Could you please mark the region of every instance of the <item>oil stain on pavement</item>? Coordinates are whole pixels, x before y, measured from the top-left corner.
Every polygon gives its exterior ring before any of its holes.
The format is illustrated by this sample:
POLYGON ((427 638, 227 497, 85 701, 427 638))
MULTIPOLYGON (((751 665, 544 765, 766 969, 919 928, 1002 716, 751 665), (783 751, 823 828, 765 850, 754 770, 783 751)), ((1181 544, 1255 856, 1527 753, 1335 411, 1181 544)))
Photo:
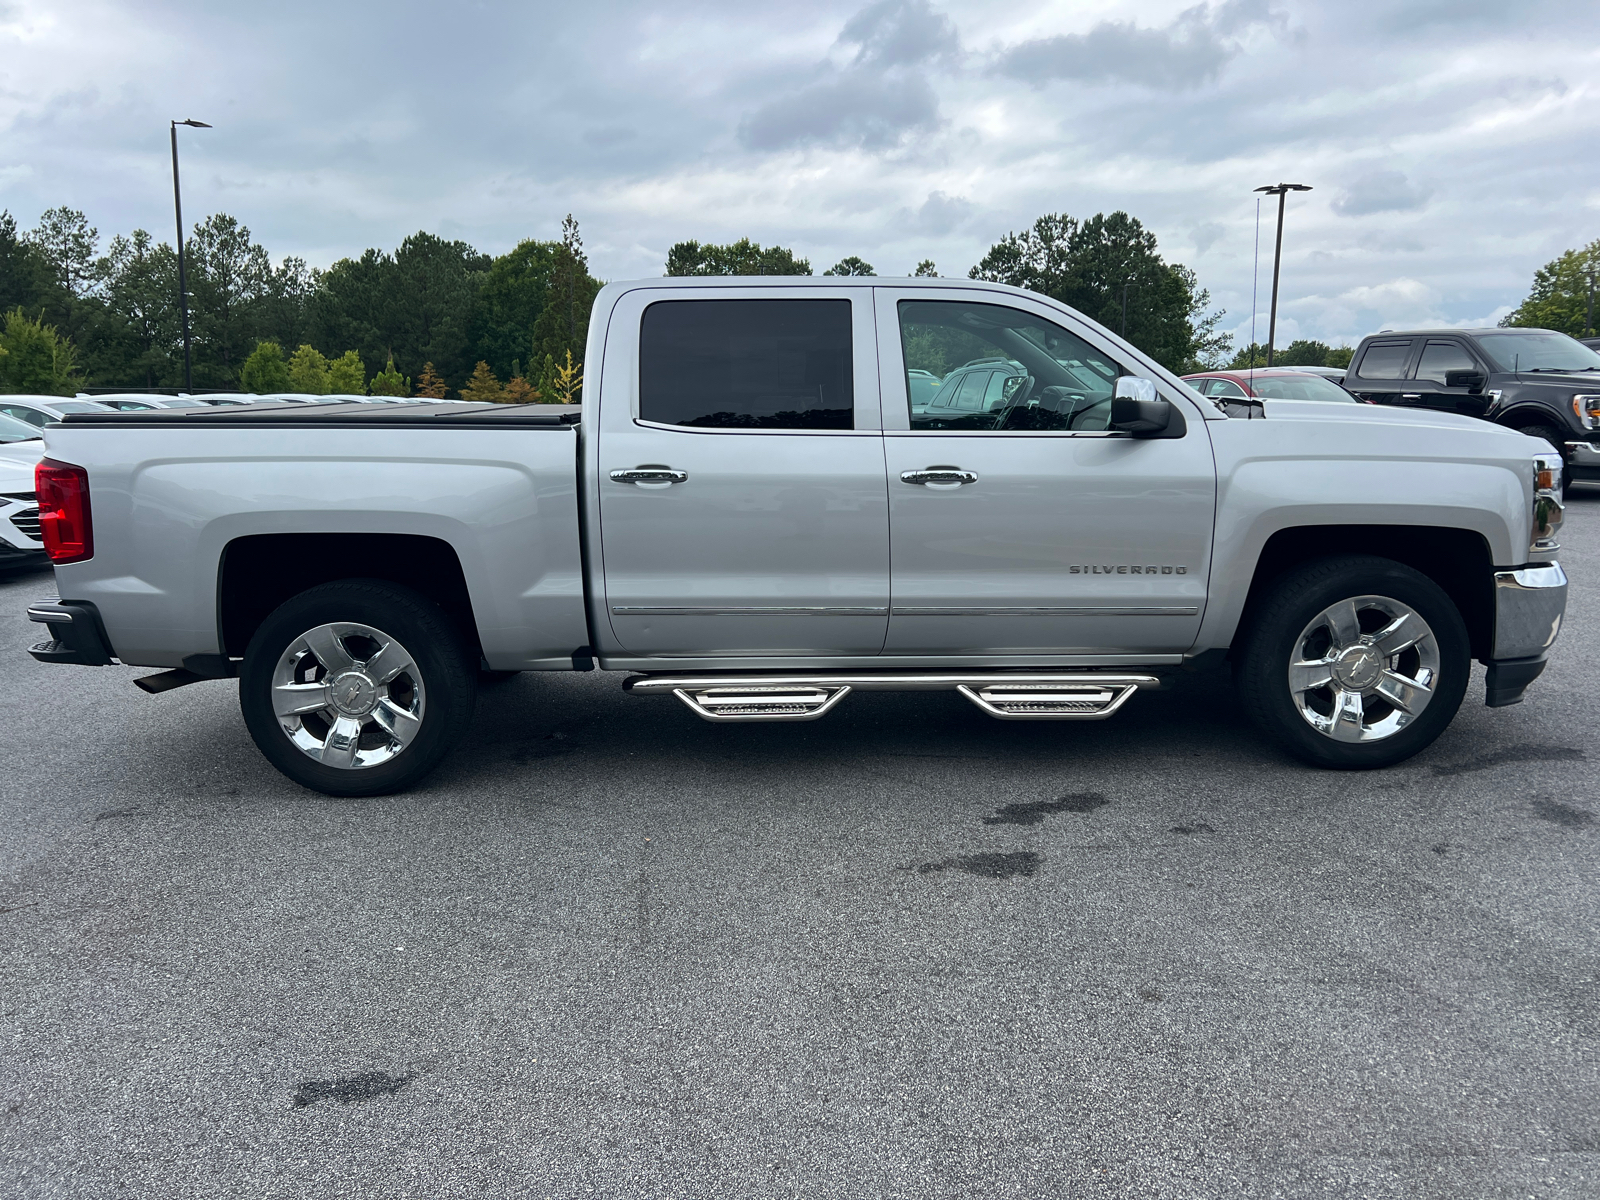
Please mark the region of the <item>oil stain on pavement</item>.
POLYGON ((984 825, 1008 824, 1025 826, 1041 824, 1046 816, 1064 812, 1086 814, 1109 804, 1109 800, 1100 793, 1079 793, 1052 800, 1008 804, 998 808, 993 816, 984 818, 984 825))
POLYGON ((1450 776, 1476 772, 1503 765, 1531 762, 1555 762, 1582 761, 1587 758, 1584 749, 1574 747, 1529 745, 1512 747, 1482 755, 1460 763, 1434 766, 1432 770, 1435 776, 1450 776))
POLYGON ((1043 861, 1043 855, 1030 851, 1013 852, 985 852, 948 858, 936 862, 924 863, 913 868, 907 867, 901 870, 914 870, 921 875, 928 875, 952 869, 984 878, 1003 879, 1019 876, 1032 878, 1043 861))
POLYGON ((1532 802, 1532 806, 1535 816, 1543 820, 1569 828, 1583 828, 1594 824, 1596 820, 1595 814, 1587 810, 1549 799, 1539 799, 1532 802))
POLYGON ((416 1078, 415 1072, 395 1077, 383 1071, 372 1071, 330 1080, 307 1080, 300 1084, 293 1098, 293 1105, 296 1109, 308 1107, 326 1099, 335 1100, 342 1104, 358 1103, 398 1091, 416 1078))

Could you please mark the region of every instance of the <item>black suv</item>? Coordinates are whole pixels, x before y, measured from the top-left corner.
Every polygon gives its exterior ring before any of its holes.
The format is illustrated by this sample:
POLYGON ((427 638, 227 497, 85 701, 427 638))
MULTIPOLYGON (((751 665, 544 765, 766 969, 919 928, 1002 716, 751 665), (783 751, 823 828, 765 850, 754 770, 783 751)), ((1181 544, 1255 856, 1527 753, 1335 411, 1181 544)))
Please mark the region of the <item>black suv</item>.
POLYGON ((1600 480, 1600 353, 1563 333, 1540 329, 1500 328, 1493 329, 1386 332, 1361 340, 1343 385, 1361 400, 1382 404, 1424 407, 1476 416, 1545 439, 1562 452, 1567 480, 1600 480))

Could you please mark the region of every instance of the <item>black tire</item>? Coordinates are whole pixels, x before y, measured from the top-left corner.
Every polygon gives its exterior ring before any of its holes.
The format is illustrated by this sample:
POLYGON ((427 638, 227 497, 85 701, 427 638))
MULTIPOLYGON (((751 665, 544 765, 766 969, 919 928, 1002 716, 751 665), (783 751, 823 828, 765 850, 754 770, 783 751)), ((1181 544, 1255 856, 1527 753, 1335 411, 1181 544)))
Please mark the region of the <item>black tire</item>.
POLYGON ((1544 424, 1529 424, 1517 427, 1517 431, 1527 436, 1546 441, 1561 457, 1563 465, 1562 476, 1562 496, 1564 497, 1567 489, 1569 472, 1567 454, 1564 444, 1566 437, 1561 430, 1553 426, 1544 424))
POLYGON ((279 771, 303 786, 332 796, 366 796, 386 794, 409 788, 437 765, 470 724, 476 700, 477 654, 469 652, 459 631, 436 604, 412 589, 378 580, 351 580, 321 585, 296 595, 275 609, 258 628, 246 651, 240 675, 240 703, 246 725, 261 752, 279 771), (426 701, 414 734, 392 758, 368 766, 338 767, 319 761, 295 744, 273 709, 273 679, 281 658, 305 632, 331 623, 354 623, 378 629, 403 645, 419 675, 426 701))
MULTIPOLYGON (((1370 769, 1390 766, 1413 756, 1431 744, 1449 724, 1462 703, 1471 670, 1470 645, 1466 627, 1452 599, 1428 577, 1391 559, 1346 555, 1324 559, 1294 570, 1275 582, 1259 601, 1252 603, 1242 622, 1243 642, 1236 642, 1236 685, 1250 718, 1266 735, 1306 763, 1332 769, 1370 769), (1314 727, 1296 704, 1289 680, 1289 664, 1304 655, 1305 647, 1297 643, 1310 623, 1340 601, 1364 596, 1383 597, 1409 607, 1427 623, 1437 650, 1438 665, 1431 696, 1414 719, 1392 733, 1372 741, 1342 741, 1314 727)), ((1378 695, 1368 700, 1372 711, 1400 713, 1378 695)))

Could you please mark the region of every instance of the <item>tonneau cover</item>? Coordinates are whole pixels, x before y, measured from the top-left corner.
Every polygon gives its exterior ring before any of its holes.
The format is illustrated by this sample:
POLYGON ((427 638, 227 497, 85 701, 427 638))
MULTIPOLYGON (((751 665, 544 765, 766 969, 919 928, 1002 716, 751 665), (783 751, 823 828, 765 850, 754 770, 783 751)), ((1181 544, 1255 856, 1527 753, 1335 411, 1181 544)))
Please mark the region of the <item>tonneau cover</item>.
POLYGON ((573 426, 580 421, 581 407, 546 404, 451 403, 408 405, 374 404, 350 402, 334 404, 271 404, 126 411, 67 413, 60 419, 63 424, 103 426, 181 425, 393 428, 414 427, 452 427, 485 428, 573 426))

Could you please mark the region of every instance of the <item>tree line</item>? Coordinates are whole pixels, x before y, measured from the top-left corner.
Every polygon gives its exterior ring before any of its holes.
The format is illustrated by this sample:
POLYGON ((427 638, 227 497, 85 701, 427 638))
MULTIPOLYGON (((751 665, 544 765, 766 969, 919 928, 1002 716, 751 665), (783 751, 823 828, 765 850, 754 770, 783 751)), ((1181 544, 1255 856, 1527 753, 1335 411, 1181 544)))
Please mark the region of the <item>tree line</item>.
MULTIPOLYGON (((391 251, 372 248, 320 271, 291 255, 275 262, 243 223, 218 213, 195 225, 184 249, 196 389, 443 396, 490 400, 572 402, 580 393, 589 308, 602 283, 590 273, 577 221, 567 216, 559 241, 526 240, 498 258, 420 230, 391 251)), ((24 232, 9 212, 0 213, 0 390, 68 393, 81 386, 175 389, 184 383, 176 251, 143 229, 104 242, 83 212, 58 206, 24 232)), ((1018 285, 1067 303, 1113 329, 1168 367, 1182 371, 1222 363, 1231 351, 1231 338, 1215 329, 1221 318, 1190 268, 1163 259, 1154 235, 1128 214, 1119 212, 1082 219, 1054 213, 1000 239, 966 276, 1018 285)), ((667 254, 665 275, 812 275, 811 262, 790 248, 741 240, 725 244, 680 241, 667 254)), ((876 276, 872 263, 850 255, 821 273, 834 276, 876 276)), ((935 262, 924 259, 910 274, 936 277, 935 262)))

